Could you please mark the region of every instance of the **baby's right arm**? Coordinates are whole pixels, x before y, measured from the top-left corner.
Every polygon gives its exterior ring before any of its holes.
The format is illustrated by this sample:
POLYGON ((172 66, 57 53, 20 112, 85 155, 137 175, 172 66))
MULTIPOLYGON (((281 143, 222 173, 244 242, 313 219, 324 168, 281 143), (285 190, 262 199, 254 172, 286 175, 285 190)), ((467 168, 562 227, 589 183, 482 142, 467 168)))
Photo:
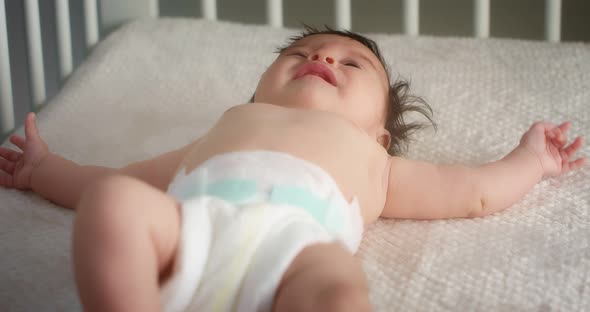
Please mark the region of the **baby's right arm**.
POLYGON ((35 122, 35 117, 33 113, 28 113, 25 123, 25 138, 13 135, 9 140, 23 151, 20 153, 0 146, 0 170, 0 186, 25 190, 30 190, 55 203, 66 208, 74 209, 82 193, 89 184, 102 177, 113 174, 124 174, 140 179, 160 189, 165 191, 178 165, 188 150, 190 144, 180 149, 163 154, 155 158, 130 164, 122 168, 113 168, 98 166, 83 166, 59 156, 49 152, 47 146, 40 137, 35 122))
POLYGON ((518 146, 502 159, 475 167, 438 165, 395 157, 390 158, 389 182, 386 202, 381 217, 394 218, 438 219, 446 218, 479 217, 500 211, 510 206, 519 200, 544 176, 555 176, 581 167, 585 161, 584 157, 573 160, 573 156, 582 144, 582 138, 578 137, 568 146, 566 133, 571 125, 567 122, 558 126, 544 122, 539 122, 532 125, 522 137, 518 146))

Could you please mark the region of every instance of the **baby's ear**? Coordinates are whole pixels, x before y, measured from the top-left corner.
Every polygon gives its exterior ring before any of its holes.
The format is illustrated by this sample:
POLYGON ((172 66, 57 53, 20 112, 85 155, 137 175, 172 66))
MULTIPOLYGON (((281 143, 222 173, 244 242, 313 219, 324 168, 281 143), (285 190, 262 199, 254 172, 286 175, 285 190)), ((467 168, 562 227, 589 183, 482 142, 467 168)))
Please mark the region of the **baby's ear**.
POLYGON ((378 130, 376 138, 377 142, 381 145, 387 150, 389 149, 391 141, 391 135, 388 130, 384 129, 386 128, 382 128, 378 130))

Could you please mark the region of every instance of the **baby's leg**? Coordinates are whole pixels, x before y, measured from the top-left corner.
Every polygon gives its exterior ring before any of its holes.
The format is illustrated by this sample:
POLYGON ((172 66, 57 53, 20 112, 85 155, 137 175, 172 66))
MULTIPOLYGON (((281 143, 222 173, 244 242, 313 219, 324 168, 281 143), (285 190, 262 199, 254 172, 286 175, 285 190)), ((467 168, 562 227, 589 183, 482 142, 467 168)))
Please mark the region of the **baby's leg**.
POLYGON ((283 277, 275 298, 273 311, 281 312, 286 311, 355 311, 359 312, 371 310, 368 293, 368 285, 360 263, 351 253, 338 243, 318 244, 307 247, 296 257, 283 277))
POLYGON ((179 203, 161 191, 139 180, 124 176, 110 176, 98 181, 87 189, 78 204, 73 236, 73 249, 75 276, 80 298, 85 311, 160 311, 159 284, 171 266, 178 243, 180 226, 179 203))

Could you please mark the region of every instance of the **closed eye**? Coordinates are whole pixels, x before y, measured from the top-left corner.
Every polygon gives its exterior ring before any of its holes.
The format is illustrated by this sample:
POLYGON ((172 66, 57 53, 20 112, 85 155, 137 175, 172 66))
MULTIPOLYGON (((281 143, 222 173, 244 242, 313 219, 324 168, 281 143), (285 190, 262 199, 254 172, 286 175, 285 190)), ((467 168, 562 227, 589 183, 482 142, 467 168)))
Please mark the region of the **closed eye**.
POLYGON ((355 67, 353 68, 361 69, 360 65, 356 62, 354 61, 347 61, 343 63, 346 66, 355 67))
POLYGON ((297 51, 295 51, 287 55, 292 56, 297 56, 305 58, 307 58, 307 54, 303 53, 305 52, 297 51))

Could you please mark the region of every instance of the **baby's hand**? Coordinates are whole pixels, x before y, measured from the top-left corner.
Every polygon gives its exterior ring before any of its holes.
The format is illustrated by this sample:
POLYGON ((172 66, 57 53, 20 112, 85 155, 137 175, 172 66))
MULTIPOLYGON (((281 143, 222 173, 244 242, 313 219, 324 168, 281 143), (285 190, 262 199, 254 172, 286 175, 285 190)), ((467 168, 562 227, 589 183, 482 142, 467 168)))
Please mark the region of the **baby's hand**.
POLYGON ((565 122, 558 126, 552 124, 547 122, 535 122, 523 136, 520 141, 520 146, 525 148, 530 152, 536 155, 542 167, 545 176, 555 176, 573 170, 580 168, 585 162, 585 158, 581 157, 572 161, 570 160, 582 144, 582 137, 576 137, 571 144, 566 146, 567 142, 567 132, 571 126, 571 122, 565 122))
POLYGON ((27 190, 31 188, 31 176, 33 171, 49 153, 47 145, 41 138, 35 123, 35 114, 31 112, 27 114, 25 122, 25 139, 17 135, 12 135, 9 140, 23 152, 15 151, 4 147, 0 147, 0 186, 8 188, 14 188, 22 190, 27 190))

